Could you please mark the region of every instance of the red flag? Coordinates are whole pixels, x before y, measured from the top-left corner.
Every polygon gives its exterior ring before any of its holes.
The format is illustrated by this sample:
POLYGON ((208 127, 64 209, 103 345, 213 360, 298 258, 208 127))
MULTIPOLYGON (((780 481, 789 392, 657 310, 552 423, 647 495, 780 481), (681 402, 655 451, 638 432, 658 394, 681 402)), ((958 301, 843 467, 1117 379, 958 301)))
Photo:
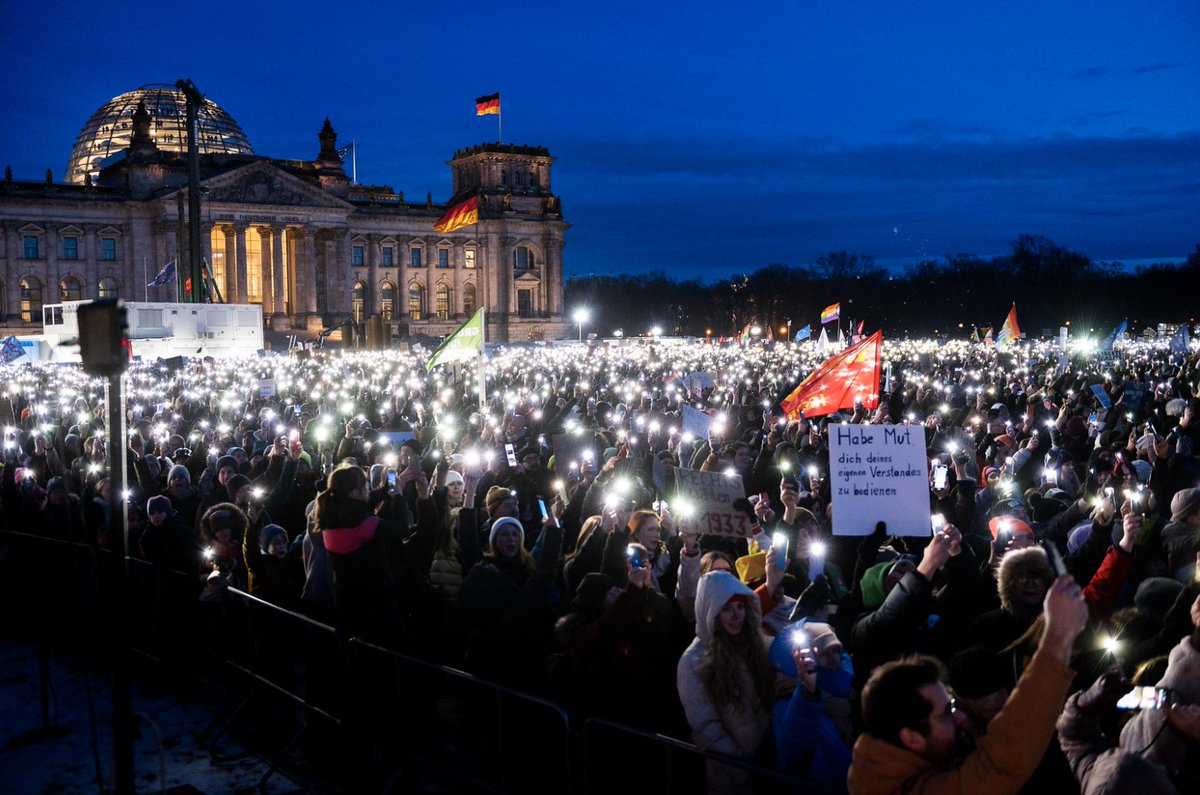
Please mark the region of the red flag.
POLYGON ((861 401, 866 408, 874 409, 878 406, 882 331, 877 331, 865 340, 832 356, 810 374, 781 404, 788 420, 800 418, 801 412, 807 417, 825 416, 844 408, 853 408, 856 401, 861 401))

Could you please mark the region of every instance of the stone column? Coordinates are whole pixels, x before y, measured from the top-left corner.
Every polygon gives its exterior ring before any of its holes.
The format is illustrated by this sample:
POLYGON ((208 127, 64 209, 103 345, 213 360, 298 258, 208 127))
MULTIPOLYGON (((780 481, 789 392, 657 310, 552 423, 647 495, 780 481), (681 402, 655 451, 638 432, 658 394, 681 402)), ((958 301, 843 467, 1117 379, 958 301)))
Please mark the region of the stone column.
POLYGON ((350 229, 345 229, 340 237, 338 272, 340 276, 339 283, 340 287, 336 299, 337 313, 340 320, 351 313, 351 295, 356 277, 353 264, 353 239, 350 229))
POLYGON ((305 261, 303 270, 305 276, 303 293, 297 292, 298 298, 302 297, 302 305, 305 316, 304 321, 309 331, 319 331, 321 326, 320 319, 317 313, 317 296, 318 290, 324 290, 324 285, 319 283, 317 277, 317 255, 316 228, 312 226, 306 226, 303 231, 305 261))
POLYGON ((260 264, 262 307, 265 322, 270 322, 270 317, 275 313, 272 258, 273 249, 271 227, 257 227, 261 242, 260 247, 261 251, 260 264))
POLYGON ((220 285, 224 300, 228 303, 238 303, 237 280, 237 250, 236 243, 237 239, 235 229, 231 226, 225 225, 221 227, 224 237, 224 249, 223 253, 224 267, 224 283, 220 285))
POLYGON ((546 259, 545 270, 548 298, 548 312, 554 316, 561 315, 563 311, 562 303, 563 295, 563 288, 562 253, 564 242, 560 238, 548 237, 545 241, 546 259))
MULTIPOLYGON (((118 257, 118 262, 122 264, 122 278, 126 286, 122 292, 132 300, 139 300, 145 296, 145 288, 138 289, 137 264, 134 259, 135 253, 136 232, 133 223, 126 225, 117 237, 118 257)), ((85 269, 85 280, 89 279, 93 282, 90 286, 85 283, 82 287, 84 296, 94 294, 99 276, 100 268, 85 269)))
POLYGON ((249 303, 248 279, 247 242, 246 237, 248 226, 244 224, 236 224, 234 228, 236 243, 236 257, 235 284, 238 303, 249 303))
POLYGON ((271 227, 272 245, 272 293, 273 297, 272 326, 277 331, 287 330, 290 326, 286 311, 283 275, 283 249, 282 240, 284 229, 277 227, 271 227))
POLYGON ((367 284, 365 299, 364 316, 369 317, 380 312, 379 291, 379 262, 381 255, 380 235, 367 235, 367 241, 366 252, 368 269, 367 284))

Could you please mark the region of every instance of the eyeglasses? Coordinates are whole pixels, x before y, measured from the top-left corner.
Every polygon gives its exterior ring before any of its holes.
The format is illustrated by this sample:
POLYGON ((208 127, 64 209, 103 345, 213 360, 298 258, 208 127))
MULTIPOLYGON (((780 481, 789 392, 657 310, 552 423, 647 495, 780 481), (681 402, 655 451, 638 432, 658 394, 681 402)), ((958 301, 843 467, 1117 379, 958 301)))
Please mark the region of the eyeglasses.
POLYGON ((923 719, 918 722, 918 726, 922 724, 927 725, 931 724, 933 720, 941 720, 948 719, 953 720, 955 715, 959 709, 959 704, 956 698, 951 698, 948 703, 946 709, 943 713, 923 719))

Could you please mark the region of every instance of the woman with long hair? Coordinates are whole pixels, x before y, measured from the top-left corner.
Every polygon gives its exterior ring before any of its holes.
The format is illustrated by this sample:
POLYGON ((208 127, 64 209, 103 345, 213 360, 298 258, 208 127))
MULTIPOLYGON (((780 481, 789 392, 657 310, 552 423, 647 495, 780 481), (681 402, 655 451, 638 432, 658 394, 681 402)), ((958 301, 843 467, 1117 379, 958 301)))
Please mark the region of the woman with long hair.
MULTIPOLYGON (((696 599, 696 637, 680 659, 677 669, 677 687, 695 744, 703 750, 752 759, 768 734, 771 711, 777 696, 776 675, 768 657, 769 641, 760 631, 761 609, 759 597, 732 574, 725 571, 711 571, 700 578, 696 599)), ((745 771, 712 760, 708 762, 709 793, 731 793, 744 791, 748 779, 745 771)))

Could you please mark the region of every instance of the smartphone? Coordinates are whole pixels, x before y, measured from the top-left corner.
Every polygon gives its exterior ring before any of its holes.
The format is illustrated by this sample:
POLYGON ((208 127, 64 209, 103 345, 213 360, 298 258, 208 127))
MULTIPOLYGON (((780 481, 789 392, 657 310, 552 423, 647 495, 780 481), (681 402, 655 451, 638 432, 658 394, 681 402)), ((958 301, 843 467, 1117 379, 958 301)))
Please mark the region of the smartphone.
POLYGON ((943 530, 945 526, 945 520, 943 514, 936 513, 931 515, 931 533, 935 536, 943 530))
POLYGON ((1160 709, 1171 702, 1171 689, 1167 688, 1151 686, 1135 686, 1130 692, 1120 698, 1115 706, 1119 709, 1128 710, 1153 709, 1160 709))
POLYGON ((1013 536, 1012 530, 1007 528, 998 530, 997 535, 997 542, 1001 550, 1007 549, 1008 545, 1011 541, 1013 536))
POLYGON ((1043 541, 1042 546, 1057 577, 1061 576, 1068 573, 1064 560, 1056 544, 1051 541, 1043 541))
POLYGON ((518 467, 518 463, 513 445, 510 443, 505 443, 505 452, 509 466, 514 468, 518 467))
POLYGON ((773 535, 770 556, 772 565, 781 570, 785 570, 787 566, 788 552, 788 538, 786 534, 777 532, 773 535))
POLYGON ((543 519, 549 518, 549 515, 544 499, 539 496, 537 500, 540 512, 543 519))
POLYGON ((646 568, 646 564, 639 549, 632 545, 628 545, 626 549, 626 555, 632 566, 636 568, 646 568))
POLYGON ((389 469, 387 475, 387 481, 390 488, 394 489, 395 485, 396 485, 397 475, 396 471, 393 469, 389 469))
POLYGON ((938 464, 934 466, 933 475, 933 485, 935 490, 943 490, 947 488, 948 472, 948 466, 943 464, 938 464))

